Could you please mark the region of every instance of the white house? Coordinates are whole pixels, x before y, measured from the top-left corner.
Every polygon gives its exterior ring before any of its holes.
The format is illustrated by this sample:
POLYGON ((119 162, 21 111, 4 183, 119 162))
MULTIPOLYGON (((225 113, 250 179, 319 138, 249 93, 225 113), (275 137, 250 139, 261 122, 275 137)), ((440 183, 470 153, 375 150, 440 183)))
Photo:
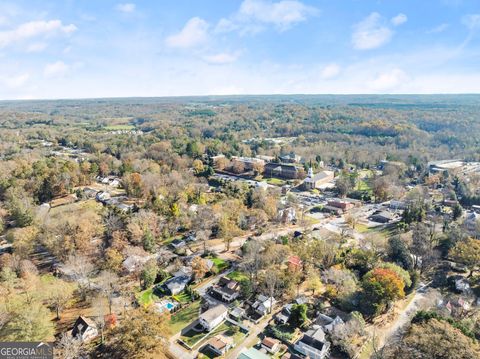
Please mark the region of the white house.
POLYGON ((262 295, 259 295, 256 300, 252 306, 255 310, 257 314, 263 316, 270 312, 271 308, 275 305, 276 301, 275 298, 262 295))
POLYGON ((235 300, 239 296, 240 292, 240 284, 236 281, 230 279, 226 277, 222 277, 216 285, 212 286, 209 290, 210 294, 219 299, 225 302, 229 303, 235 300))
POLYGON ((266 337, 262 340, 261 345, 261 347, 271 354, 275 354, 279 350, 280 346, 280 344, 279 340, 268 337, 266 337))
POLYGON ((93 320, 85 317, 79 316, 77 319, 71 332, 73 337, 85 342, 90 340, 98 336, 98 330, 96 325, 93 320))
POLYGON ((206 331, 209 332, 215 328, 223 322, 227 318, 228 314, 228 308, 222 304, 218 304, 200 315, 199 322, 206 331))
POLYGON ((319 327, 314 327, 306 332, 301 339, 296 342, 294 346, 295 350, 311 359, 324 359, 328 357, 330 347, 330 343, 325 339, 325 334, 323 330, 319 327))

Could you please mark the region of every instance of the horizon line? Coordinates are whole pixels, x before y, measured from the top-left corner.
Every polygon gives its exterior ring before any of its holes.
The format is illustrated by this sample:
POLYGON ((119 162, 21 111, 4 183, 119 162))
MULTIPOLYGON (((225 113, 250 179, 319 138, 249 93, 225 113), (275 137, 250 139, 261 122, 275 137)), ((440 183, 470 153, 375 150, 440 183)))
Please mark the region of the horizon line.
POLYGON ((451 93, 447 92, 448 93, 301 93, 283 94, 279 93, 275 94, 262 93, 254 94, 219 94, 197 95, 169 95, 147 96, 124 96, 78 97, 38 98, 28 98, 6 99, 0 99, 0 102, 17 102, 40 101, 57 101, 80 100, 104 100, 127 99, 152 99, 159 98, 163 99, 200 98, 217 97, 221 98, 232 97, 264 97, 268 96, 275 97, 314 96, 336 96, 340 97, 345 96, 470 96, 480 95, 480 92, 451 93))

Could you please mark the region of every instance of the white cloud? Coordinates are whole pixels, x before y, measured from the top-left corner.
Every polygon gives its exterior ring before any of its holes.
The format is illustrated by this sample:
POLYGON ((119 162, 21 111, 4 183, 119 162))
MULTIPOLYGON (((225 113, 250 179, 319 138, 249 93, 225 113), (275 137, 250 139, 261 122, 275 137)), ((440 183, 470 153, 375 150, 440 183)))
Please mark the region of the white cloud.
POLYGON ((62 61, 56 61, 58 62, 51 63, 46 65, 44 69, 44 76, 49 78, 66 76, 65 75, 70 71, 70 66, 66 64, 62 61))
POLYGON ((279 31, 285 31, 298 23, 306 21, 308 17, 318 13, 318 9, 306 5, 297 0, 282 0, 277 2, 266 0, 244 0, 241 4, 239 10, 228 19, 222 18, 217 25, 215 31, 218 32, 227 32, 237 30, 243 34, 248 33, 256 33, 261 31, 268 25, 272 25, 279 31))
POLYGON ((332 63, 327 65, 322 69, 321 74, 320 73, 322 79, 332 79, 336 77, 340 74, 341 70, 340 66, 339 65, 335 63, 332 63))
POLYGON ((391 22, 394 26, 398 26, 406 22, 407 22, 408 19, 406 15, 402 13, 399 13, 398 15, 394 17, 390 20, 391 22))
POLYGON ((446 30, 450 25, 447 23, 443 23, 427 31, 428 34, 439 33, 440 33, 446 30))
POLYGON ((209 26, 206 21, 198 17, 195 17, 190 19, 179 33, 167 37, 166 42, 167 46, 177 48, 189 48, 194 47, 206 42, 208 38, 208 30, 209 26))
POLYGON ((135 11, 136 7, 137 6, 133 3, 119 3, 121 4, 117 4, 115 8, 116 10, 125 13, 131 13, 135 11))
POLYGON ((467 14, 469 15, 465 15, 462 19, 462 23, 466 26, 471 30, 475 30, 479 28, 480 28, 480 14, 467 14))
POLYGON ((244 0, 240 7, 239 12, 240 16, 245 16, 261 23, 272 24, 281 30, 285 30, 292 26, 293 24, 305 21, 310 14, 315 10, 299 1, 293 0, 283 0, 278 2, 274 2, 263 0, 244 0))
POLYGON ((35 53, 40 52, 46 49, 47 45, 46 43, 42 42, 38 42, 30 44, 26 48, 26 52, 31 53, 35 53))
POLYGON ((232 63, 236 61, 240 55, 240 52, 230 53, 223 52, 225 53, 219 53, 211 55, 204 56, 203 58, 207 63, 219 65, 228 64, 232 63))
POLYGON ((0 48, 3 48, 14 43, 21 41, 43 36, 46 37, 61 34, 69 35, 78 29, 74 24, 67 25, 63 25, 61 20, 54 20, 46 21, 40 20, 42 21, 33 21, 25 23, 12 30, 0 31, 0 48))
POLYGON ((387 43, 391 40, 393 33, 388 27, 384 25, 384 21, 379 13, 374 12, 354 26, 354 31, 352 35, 352 43, 355 49, 364 50, 377 48, 387 43))
POLYGON ((400 85, 407 81, 408 77, 406 73, 402 70, 398 68, 395 68, 388 71, 380 73, 369 85, 372 88, 376 90, 387 90, 396 88, 400 85))
POLYGON ((0 77, 0 82, 2 83, 9 88, 14 89, 20 88, 21 87, 29 80, 30 76, 28 73, 25 73, 15 76, 0 77))

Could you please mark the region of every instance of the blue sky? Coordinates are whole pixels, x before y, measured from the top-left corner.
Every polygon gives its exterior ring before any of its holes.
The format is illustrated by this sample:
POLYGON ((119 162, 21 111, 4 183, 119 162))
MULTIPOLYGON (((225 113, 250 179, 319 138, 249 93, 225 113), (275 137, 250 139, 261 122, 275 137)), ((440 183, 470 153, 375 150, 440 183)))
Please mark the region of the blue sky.
POLYGON ((7 0, 0 3, 0 99, 202 95, 220 94, 334 93, 480 93, 480 0, 274 0, 177 0, 147 1, 69 0, 59 1, 7 0))

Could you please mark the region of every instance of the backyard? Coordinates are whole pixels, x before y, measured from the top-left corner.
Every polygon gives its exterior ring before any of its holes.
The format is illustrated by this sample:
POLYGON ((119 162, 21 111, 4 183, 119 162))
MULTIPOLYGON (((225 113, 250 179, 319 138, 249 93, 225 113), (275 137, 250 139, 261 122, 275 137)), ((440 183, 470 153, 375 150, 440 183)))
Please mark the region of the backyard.
POLYGON ((227 321, 225 321, 209 333, 203 332, 198 332, 192 329, 191 329, 179 338, 189 346, 193 348, 193 347, 197 347, 206 342, 213 337, 220 334, 224 335, 224 336, 233 338, 234 345, 240 343, 245 336, 245 332, 238 327, 227 321))
POLYGON ((211 260, 217 268, 219 272, 221 272, 229 267, 229 265, 225 260, 215 257, 206 257, 211 260))
POLYGON ((234 280, 238 282, 248 281, 249 279, 249 278, 246 274, 239 271, 233 271, 227 275, 228 278, 234 280))
POLYGON ((192 322, 197 319, 200 311, 200 300, 198 300, 172 314, 171 315, 169 327, 172 334, 175 334, 179 332, 188 325, 192 322))

